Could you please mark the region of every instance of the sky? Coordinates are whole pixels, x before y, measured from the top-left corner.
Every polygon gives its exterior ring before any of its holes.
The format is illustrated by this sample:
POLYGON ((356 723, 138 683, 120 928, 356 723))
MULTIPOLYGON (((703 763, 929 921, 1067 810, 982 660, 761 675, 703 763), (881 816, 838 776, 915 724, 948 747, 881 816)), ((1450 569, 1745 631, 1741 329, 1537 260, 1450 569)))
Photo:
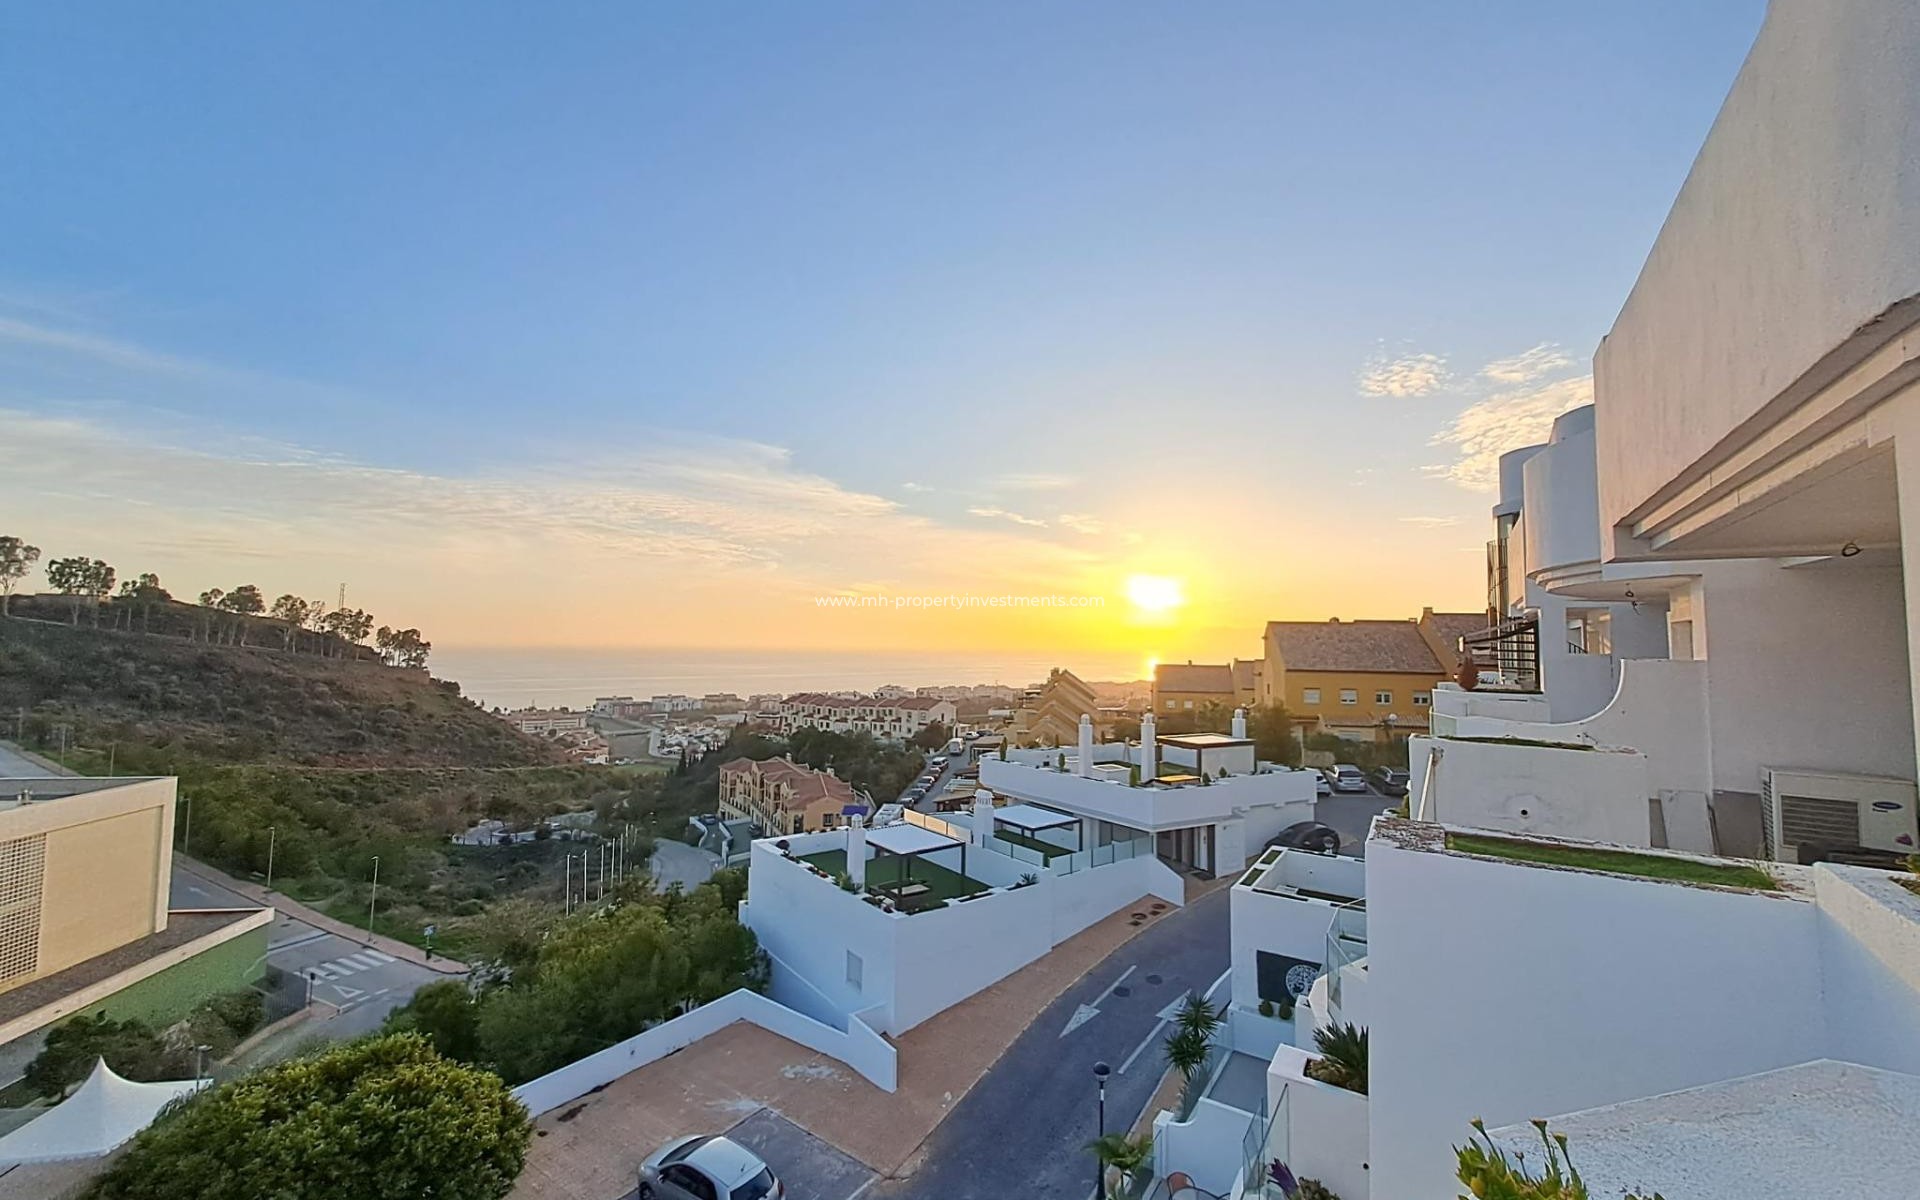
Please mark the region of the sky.
POLYGON ((487 4, 42 4, 0 12, 0 533, 159 576, 179 596, 243 583, 361 607, 448 646, 1098 651, 1200 660, 1257 655, 1262 622, 1480 609, 1493 461, 1592 395, 1589 358, 1620 306, 1762 18, 1759 0, 1623 0, 1610 4, 487 4))

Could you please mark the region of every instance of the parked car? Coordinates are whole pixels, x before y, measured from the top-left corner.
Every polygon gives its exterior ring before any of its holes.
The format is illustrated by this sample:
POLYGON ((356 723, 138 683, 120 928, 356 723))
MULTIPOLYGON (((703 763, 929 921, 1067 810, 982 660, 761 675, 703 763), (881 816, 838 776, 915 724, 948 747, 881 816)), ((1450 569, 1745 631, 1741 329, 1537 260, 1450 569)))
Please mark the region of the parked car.
POLYGON ((1395 797, 1405 797, 1408 793, 1409 773, 1404 770, 1386 767, 1377 767, 1370 774, 1370 778, 1375 788, 1383 794, 1395 797))
POLYGON ((1316 773, 1315 788, 1317 797, 1327 797, 1332 795, 1332 786, 1330 780, 1324 772, 1316 773))
POLYGON ((1337 854, 1342 843, 1338 831, 1327 825, 1313 821, 1304 821, 1288 826, 1266 844, 1268 848, 1278 847, 1327 854, 1337 854))
POLYGON ((942 755, 932 757, 929 761, 930 766, 937 769, 944 768, 948 761, 947 757, 942 755))
POLYGON ((1369 790, 1366 777, 1357 766, 1350 764, 1337 764, 1328 769, 1328 777, 1334 791, 1344 793, 1365 793, 1369 790))
POLYGON ((678 1139, 662 1147, 640 1164, 637 1195, 640 1200, 781 1200, 785 1189, 767 1165, 752 1152, 723 1136, 700 1135, 678 1139))

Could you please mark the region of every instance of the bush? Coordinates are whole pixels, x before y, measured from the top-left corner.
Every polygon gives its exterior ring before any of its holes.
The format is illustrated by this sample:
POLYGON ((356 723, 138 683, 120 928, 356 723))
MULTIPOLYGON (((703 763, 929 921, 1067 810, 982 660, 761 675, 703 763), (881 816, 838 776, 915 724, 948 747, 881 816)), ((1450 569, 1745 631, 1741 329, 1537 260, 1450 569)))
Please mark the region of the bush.
POLYGON ((251 989, 212 996, 201 1007, 217 1020, 237 1039, 243 1039, 261 1025, 265 1016, 265 1006, 263 997, 251 989))
POLYGON ((1309 1077, 1365 1095, 1368 1091, 1368 1031, 1348 1023, 1316 1029, 1315 1042, 1322 1057, 1305 1064, 1303 1070, 1309 1077))
POLYGON ((456 1200, 495 1200, 506 1195, 522 1168, 531 1127, 526 1111, 495 1075, 440 1058, 422 1037, 401 1034, 351 1043, 261 1070, 172 1107, 138 1136, 88 1194, 93 1200, 253 1200, 268 1196, 297 1200, 327 1197, 433 1196, 456 1200))
POLYGON ((192 1074, 193 1063, 183 1063, 154 1030, 138 1020, 117 1020, 104 1013, 76 1016, 54 1027, 48 1034, 42 1051, 24 1069, 24 1082, 41 1096, 56 1100, 91 1074, 97 1059, 104 1058, 110 1068, 127 1079, 146 1082, 186 1078, 192 1074))

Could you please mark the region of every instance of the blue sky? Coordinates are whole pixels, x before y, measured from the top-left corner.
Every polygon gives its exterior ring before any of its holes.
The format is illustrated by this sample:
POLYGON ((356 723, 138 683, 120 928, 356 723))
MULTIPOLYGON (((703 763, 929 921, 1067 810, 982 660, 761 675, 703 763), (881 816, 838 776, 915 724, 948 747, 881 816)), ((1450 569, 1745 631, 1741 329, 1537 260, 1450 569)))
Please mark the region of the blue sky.
POLYGON ((0 172, 0 467, 0 509, 51 554, 85 550, 192 590, 257 574, 263 588, 329 595, 338 575, 398 618, 464 642, 707 645, 745 635, 775 644, 1075 642, 1061 624, 856 627, 804 608, 822 590, 1099 590, 1146 569, 1182 578, 1192 603, 1183 628, 1139 634, 1152 653, 1246 653, 1266 617, 1381 616, 1479 604, 1485 462, 1570 403, 1760 22, 1760 3, 1684 4, 344 5, 45 6, 0 17, 0 172), (570 580, 650 600, 650 611, 554 593, 570 580))

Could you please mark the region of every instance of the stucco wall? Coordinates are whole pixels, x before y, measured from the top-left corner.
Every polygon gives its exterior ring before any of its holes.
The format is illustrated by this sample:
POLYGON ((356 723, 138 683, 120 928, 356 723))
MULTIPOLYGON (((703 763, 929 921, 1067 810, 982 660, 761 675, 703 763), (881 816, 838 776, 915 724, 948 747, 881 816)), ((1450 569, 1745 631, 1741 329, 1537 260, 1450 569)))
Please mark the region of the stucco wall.
POLYGON ((1303 1066, 1317 1055, 1292 1047, 1278 1048, 1269 1066, 1267 1085, 1270 1110, 1277 1112, 1283 1103, 1288 1124, 1289 1164, 1297 1178, 1316 1178, 1343 1200, 1368 1200, 1371 1189, 1368 1097, 1304 1076, 1303 1066))
POLYGON ((1474 1116, 1495 1126, 1683 1088, 1821 1057, 1827 1037, 1818 969, 1819 917, 1811 901, 1508 864, 1410 850, 1376 837, 1368 852, 1371 1039, 1371 1139, 1374 1195, 1444 1195, 1453 1183, 1453 1145, 1463 1141, 1474 1116))
POLYGON ((1648 800, 1651 795, 1646 755, 1630 749, 1566 749, 1520 743, 1482 742, 1416 737, 1409 742, 1410 794, 1421 818, 1461 826, 1642 846, 1651 845, 1648 800), (1436 747, 1443 753, 1435 768, 1430 751, 1436 747), (1430 768, 1434 772, 1431 786, 1426 780, 1430 768))
POLYGON ((1823 864, 1813 870, 1821 917, 1821 966, 1828 1008, 1829 1057, 1910 1073, 1920 1073, 1920 897, 1904 889, 1887 873, 1864 868, 1823 864))
POLYGON ((1615 324, 1595 356, 1602 520, 1610 528, 1787 388, 1860 327, 1920 289, 1920 93, 1920 9, 1906 0, 1776 0, 1615 324))
POLYGON ((1230 894, 1231 980, 1232 1003, 1243 1008, 1257 1009, 1261 999, 1258 984, 1258 953, 1264 951, 1323 965, 1325 959, 1326 936, 1333 919, 1333 906, 1322 902, 1261 893, 1236 885, 1230 894))

